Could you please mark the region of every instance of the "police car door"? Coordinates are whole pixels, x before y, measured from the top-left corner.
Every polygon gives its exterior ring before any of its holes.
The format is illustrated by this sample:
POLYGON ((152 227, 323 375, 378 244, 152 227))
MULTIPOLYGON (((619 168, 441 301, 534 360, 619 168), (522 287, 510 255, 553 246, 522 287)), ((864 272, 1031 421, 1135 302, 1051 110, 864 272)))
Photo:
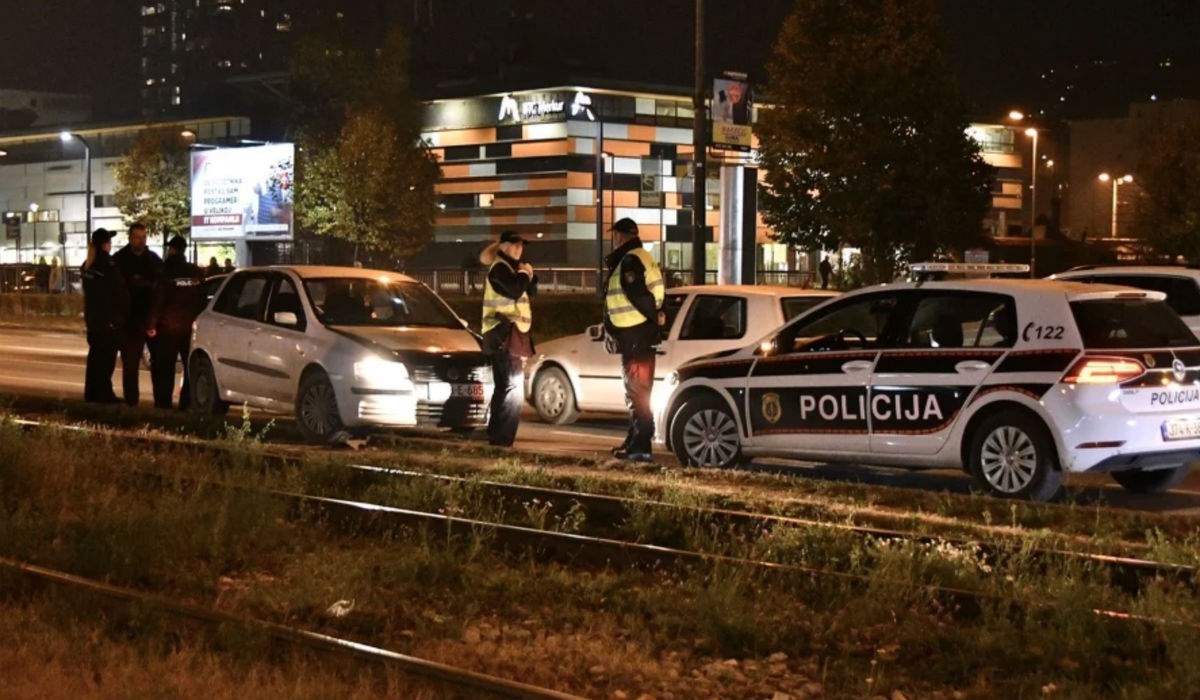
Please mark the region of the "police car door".
POLYGON ((753 449, 775 454, 806 453, 865 453, 869 452, 868 385, 881 345, 888 345, 898 300, 896 291, 882 291, 845 298, 784 327, 770 343, 771 347, 755 364, 749 376, 745 402, 746 421, 753 449))
POLYGON ((905 290, 903 304, 907 310, 905 330, 897 347, 883 349, 871 379, 869 412, 871 417, 871 450, 878 454, 934 454, 941 450, 954 423, 968 400, 1015 341, 1014 324, 1005 322, 1006 315, 1015 313, 1014 300, 1006 295, 957 289, 925 289, 905 290))

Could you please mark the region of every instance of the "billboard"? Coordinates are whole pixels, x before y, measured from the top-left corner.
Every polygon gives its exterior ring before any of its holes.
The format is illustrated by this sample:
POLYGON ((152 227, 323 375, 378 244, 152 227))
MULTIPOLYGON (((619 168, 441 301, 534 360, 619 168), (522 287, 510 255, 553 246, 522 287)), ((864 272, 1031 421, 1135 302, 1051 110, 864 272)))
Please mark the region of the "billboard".
POLYGON ((191 236, 193 240, 240 240, 285 241, 293 238, 294 145, 290 143, 241 148, 224 148, 194 151, 191 155, 191 236))
POLYGON ((749 150, 751 146, 753 107, 753 99, 751 87, 746 80, 728 77, 714 79, 713 96, 711 107, 712 123, 712 139, 714 147, 737 150, 749 150))

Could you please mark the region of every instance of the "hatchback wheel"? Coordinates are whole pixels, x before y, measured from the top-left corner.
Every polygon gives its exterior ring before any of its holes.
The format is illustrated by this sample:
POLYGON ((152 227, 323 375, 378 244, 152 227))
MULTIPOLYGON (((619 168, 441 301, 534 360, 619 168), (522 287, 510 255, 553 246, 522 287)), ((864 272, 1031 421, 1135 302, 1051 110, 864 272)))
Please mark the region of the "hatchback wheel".
POLYGON ((222 416, 228 412, 229 404, 221 399, 214 369, 209 358, 203 355, 197 354, 190 359, 190 390, 191 410, 200 414, 222 416))
POLYGON ((311 371, 302 378, 297 394, 295 413, 298 428, 305 439, 310 442, 323 444, 331 442, 344 433, 334 389, 327 375, 320 371, 311 371))
POLYGON ((1144 470, 1136 470, 1113 472, 1112 477, 1116 482, 1129 491, 1140 493, 1154 493, 1168 490, 1181 482, 1189 472, 1191 464, 1169 469, 1148 471, 1144 470))
POLYGON ((678 459, 684 464, 701 467, 724 468, 741 463, 742 459, 740 439, 736 422, 728 406, 721 400, 710 396, 686 402, 679 411, 672 424, 671 444, 678 459))
POLYGON ((557 425, 563 425, 575 422, 579 414, 576 404, 576 398, 570 381, 564 371, 555 366, 541 370, 536 376, 532 390, 534 407, 542 421, 557 425))
POLYGON ((1061 488, 1062 478, 1053 441, 1042 423, 1034 417, 1020 411, 1002 411, 984 419, 970 436, 969 462, 966 466, 977 486, 996 496, 1046 501, 1057 496, 1061 488))

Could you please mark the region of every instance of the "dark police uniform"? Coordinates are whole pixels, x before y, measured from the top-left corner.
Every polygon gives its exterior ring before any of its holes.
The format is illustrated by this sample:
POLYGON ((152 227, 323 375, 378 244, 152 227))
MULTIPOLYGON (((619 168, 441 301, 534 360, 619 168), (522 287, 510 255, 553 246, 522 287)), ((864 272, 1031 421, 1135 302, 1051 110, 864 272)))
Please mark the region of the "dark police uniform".
POLYGON ((115 367, 117 353, 122 344, 129 311, 129 297, 124 279, 109 253, 99 248, 97 244, 111 240, 111 233, 102 229, 93 233, 93 244, 97 249, 90 264, 85 263, 82 269, 82 282, 84 297, 84 313, 88 346, 85 375, 84 401, 104 403, 115 403, 119 401, 113 390, 112 377, 115 367))
MULTIPOLYGON (((486 350, 491 354, 494 386, 488 428, 489 443, 500 446, 512 446, 518 428, 524 393, 524 362, 535 351, 530 334, 531 324, 530 298, 537 294, 537 278, 518 271, 519 263, 497 249, 497 257, 489 269, 485 289, 482 317, 482 329, 486 350)), ((515 233, 506 232, 500 241, 520 239, 515 233)))
MULTIPOLYGON (((661 342, 658 315, 664 301, 665 285, 658 267, 636 236, 614 250, 605 261, 610 271, 605 301, 605 330, 615 338, 620 351, 627 406, 630 414, 627 435, 622 446, 613 450, 618 457, 640 461, 650 461, 654 426, 650 400, 654 377, 657 346, 661 342)), ((633 220, 623 219, 614 224, 614 229, 637 236, 637 228, 633 220)))
POLYGON ((182 251, 186 248, 186 242, 177 237, 170 242, 171 252, 164 263, 162 273, 155 287, 146 331, 154 333, 151 349, 151 372, 155 407, 171 409, 177 362, 183 362, 184 378, 180 395, 179 408, 186 409, 190 406, 190 387, 187 364, 193 322, 206 304, 203 288, 203 272, 199 267, 187 261, 182 251))
POLYGON ((143 349, 147 342, 146 329, 151 307, 154 287, 162 270, 162 259, 148 248, 139 255, 127 245, 111 257, 124 277, 128 289, 130 302, 129 317, 124 339, 120 349, 123 373, 123 398, 128 405, 137 406, 139 399, 139 372, 143 349))

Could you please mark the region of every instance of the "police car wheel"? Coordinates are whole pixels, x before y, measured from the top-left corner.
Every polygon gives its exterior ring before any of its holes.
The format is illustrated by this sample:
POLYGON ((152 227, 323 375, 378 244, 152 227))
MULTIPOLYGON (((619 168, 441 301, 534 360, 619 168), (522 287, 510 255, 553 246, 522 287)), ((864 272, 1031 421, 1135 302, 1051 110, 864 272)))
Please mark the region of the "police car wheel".
POLYGON ((742 459, 740 441, 736 423, 727 405, 718 399, 711 397, 704 397, 686 402, 678 412, 672 426, 672 447, 679 460, 685 465, 714 468, 725 468, 741 463, 742 459))
POLYGON ((1058 467, 1054 444, 1045 427, 1034 417, 1020 411, 1001 411, 986 418, 977 426, 971 436, 968 470, 979 487, 996 496, 1044 501, 1051 500, 1060 492, 1063 474, 1058 467))
POLYGON ((338 407, 334 388, 327 375, 320 371, 313 371, 304 375, 300 383, 295 406, 295 415, 298 427, 303 437, 310 442, 323 444, 333 441, 337 436, 345 434, 338 407))
POLYGON ((569 379, 560 368, 550 367, 540 371, 536 376, 532 391, 534 407, 542 421, 550 424, 561 425, 573 423, 578 418, 579 412, 576 406, 576 399, 569 379))
POLYGON ((1176 468, 1149 471, 1141 470, 1136 470, 1113 472, 1112 476, 1115 481, 1127 490, 1138 493, 1153 493, 1165 491, 1177 485, 1186 477, 1189 472, 1191 465, 1184 465, 1176 468))
POLYGON ((220 399, 220 392, 212 365, 209 359, 202 355, 194 355, 190 361, 190 380, 191 410, 199 414, 221 416, 226 414, 229 408, 228 403, 220 399))

